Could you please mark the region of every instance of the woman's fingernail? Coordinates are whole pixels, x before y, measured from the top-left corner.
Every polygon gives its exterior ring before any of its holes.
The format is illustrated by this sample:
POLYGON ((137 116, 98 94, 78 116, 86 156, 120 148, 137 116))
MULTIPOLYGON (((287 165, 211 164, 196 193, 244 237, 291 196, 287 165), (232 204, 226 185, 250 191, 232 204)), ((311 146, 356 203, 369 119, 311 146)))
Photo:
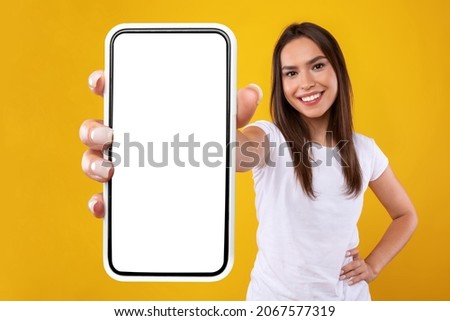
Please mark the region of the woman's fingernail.
POLYGON ((97 198, 93 197, 89 200, 88 205, 88 207, 91 212, 94 213, 94 208, 98 201, 97 198))
POLYGON ((89 76, 88 80, 88 84, 91 90, 93 90, 96 86, 96 85, 102 74, 102 72, 100 71, 95 71, 89 76))
POLYGON ((110 173, 112 167, 110 162, 103 160, 94 160, 96 161, 92 162, 90 168, 92 173, 102 178, 106 179, 109 177, 110 173))
POLYGON ((351 252, 349 251, 347 251, 346 254, 346 256, 351 256, 351 252))
POLYGON ((343 280, 347 277, 345 275, 341 275, 339 278, 339 280, 343 280))
POLYGON ((88 133, 88 129, 84 125, 80 127, 79 132, 79 136, 82 141, 86 141, 87 139, 88 133))
POLYGON ((256 84, 252 83, 247 86, 253 89, 257 92, 258 96, 257 104, 259 104, 263 97, 263 93, 262 89, 256 84))
POLYGON ((91 130, 90 134, 90 138, 93 143, 101 145, 106 144, 112 142, 113 136, 113 131, 110 127, 100 126, 91 130))

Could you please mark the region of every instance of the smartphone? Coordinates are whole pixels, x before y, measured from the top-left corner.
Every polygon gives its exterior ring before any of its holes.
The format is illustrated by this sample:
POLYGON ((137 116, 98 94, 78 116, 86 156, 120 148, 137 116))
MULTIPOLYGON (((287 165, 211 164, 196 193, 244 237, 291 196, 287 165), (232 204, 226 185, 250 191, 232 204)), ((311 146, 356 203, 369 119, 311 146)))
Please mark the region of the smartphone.
POLYGON ((114 177, 103 186, 106 208, 104 224, 104 266, 110 276, 121 281, 214 281, 222 279, 230 272, 233 263, 235 166, 234 146, 236 130, 236 41, 231 29, 219 24, 122 24, 115 27, 107 34, 105 45, 105 67, 104 120, 114 131, 114 142, 104 156, 114 164, 114 177))

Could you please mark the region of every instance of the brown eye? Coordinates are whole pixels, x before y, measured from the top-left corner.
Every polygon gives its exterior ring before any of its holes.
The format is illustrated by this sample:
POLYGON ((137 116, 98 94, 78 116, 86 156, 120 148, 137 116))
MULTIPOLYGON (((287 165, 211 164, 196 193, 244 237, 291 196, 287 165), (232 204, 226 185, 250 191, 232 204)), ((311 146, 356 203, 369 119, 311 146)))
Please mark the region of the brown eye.
POLYGON ((315 64, 313 67, 313 70, 317 70, 324 69, 322 68, 326 65, 323 63, 317 63, 319 64, 315 64))
POLYGON ((285 76, 290 77, 292 77, 296 75, 297 73, 293 71, 289 71, 285 73, 285 76))

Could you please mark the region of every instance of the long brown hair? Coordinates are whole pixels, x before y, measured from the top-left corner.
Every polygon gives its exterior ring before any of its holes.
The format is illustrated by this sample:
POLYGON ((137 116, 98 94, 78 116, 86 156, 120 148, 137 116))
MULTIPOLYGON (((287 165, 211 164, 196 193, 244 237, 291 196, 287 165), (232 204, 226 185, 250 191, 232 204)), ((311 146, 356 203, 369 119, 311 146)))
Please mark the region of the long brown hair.
POLYGON ((337 76, 338 90, 336 98, 330 109, 330 115, 327 131, 331 132, 336 142, 348 142, 338 151, 343 164, 342 169, 346 184, 346 194, 354 196, 358 195, 362 188, 362 175, 353 140, 352 105, 352 89, 343 54, 335 38, 325 29, 312 23, 304 23, 298 24, 294 23, 287 27, 280 37, 275 47, 273 55, 272 70, 271 113, 275 125, 279 128, 289 145, 295 168, 295 174, 307 196, 313 199, 317 197, 313 188, 312 165, 309 155, 310 149, 305 147, 311 143, 311 135, 307 124, 298 111, 291 106, 284 95, 282 81, 281 61, 280 57, 282 49, 292 40, 302 37, 306 37, 312 40, 322 51, 332 66, 337 76))

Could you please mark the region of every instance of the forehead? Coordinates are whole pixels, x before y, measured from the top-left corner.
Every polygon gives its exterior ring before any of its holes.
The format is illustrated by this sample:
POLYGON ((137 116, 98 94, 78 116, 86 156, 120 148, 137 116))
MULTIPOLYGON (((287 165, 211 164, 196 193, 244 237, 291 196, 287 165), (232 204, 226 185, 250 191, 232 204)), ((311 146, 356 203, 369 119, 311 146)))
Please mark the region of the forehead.
POLYGON ((289 64, 303 64, 318 56, 325 56, 321 49, 317 45, 314 41, 306 37, 300 37, 289 42, 282 50, 280 55, 281 63, 282 65, 289 64))

